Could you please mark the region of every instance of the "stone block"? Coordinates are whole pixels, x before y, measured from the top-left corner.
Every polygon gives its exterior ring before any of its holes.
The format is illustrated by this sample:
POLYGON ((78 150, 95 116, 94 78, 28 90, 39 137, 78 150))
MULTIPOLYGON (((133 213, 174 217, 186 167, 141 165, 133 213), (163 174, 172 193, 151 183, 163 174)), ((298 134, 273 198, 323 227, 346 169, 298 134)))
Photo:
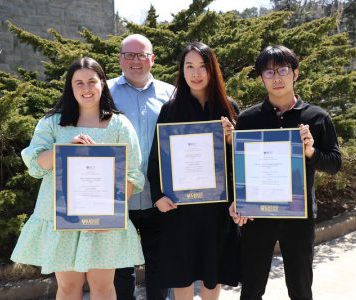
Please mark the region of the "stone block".
POLYGON ((11 50, 11 55, 6 55, 4 65, 14 68, 20 65, 25 67, 41 66, 40 58, 34 52, 31 46, 23 45, 15 36, 10 33, 10 38, 6 37, 7 27, 4 20, 9 19, 18 26, 25 30, 46 38, 50 37, 47 32, 48 28, 53 28, 60 32, 64 37, 81 39, 78 31, 85 27, 101 37, 105 38, 109 35, 115 33, 114 16, 114 4, 113 0, 105 0, 99 1, 95 0, 63 0, 59 1, 53 0, 12 0, 10 1, 1 1, 0 14, 0 48, 11 50))

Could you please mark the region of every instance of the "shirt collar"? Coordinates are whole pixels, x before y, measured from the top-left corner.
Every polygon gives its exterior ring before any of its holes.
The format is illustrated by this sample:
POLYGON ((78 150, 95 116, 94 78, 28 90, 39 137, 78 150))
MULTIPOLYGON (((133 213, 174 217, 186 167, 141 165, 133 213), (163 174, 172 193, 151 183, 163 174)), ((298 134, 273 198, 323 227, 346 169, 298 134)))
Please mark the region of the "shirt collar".
POLYGON ((135 89, 140 91, 148 89, 152 83, 154 79, 152 74, 150 73, 148 81, 144 87, 142 88, 138 88, 134 86, 130 83, 127 80, 123 72, 122 76, 120 76, 116 83, 118 85, 124 85, 126 84, 130 86, 135 89))
MULTIPOLYGON (((297 95, 296 94, 297 100, 294 106, 288 110, 299 110, 303 109, 306 105, 301 98, 297 95)), ((262 109, 268 111, 275 111, 278 109, 272 105, 267 96, 262 105, 262 109)))

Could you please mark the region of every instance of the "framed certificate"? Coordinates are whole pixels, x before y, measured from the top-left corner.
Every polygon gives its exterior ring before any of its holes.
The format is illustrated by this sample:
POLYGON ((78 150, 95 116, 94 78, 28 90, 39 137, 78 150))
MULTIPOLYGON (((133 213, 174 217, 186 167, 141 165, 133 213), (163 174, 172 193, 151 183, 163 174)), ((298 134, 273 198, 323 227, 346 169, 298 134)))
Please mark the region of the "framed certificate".
POLYGON ((157 124, 157 132, 161 191, 174 202, 178 204, 190 204, 220 202, 226 202, 228 198, 227 191, 225 145, 225 137, 222 126, 221 121, 209 121, 205 122, 165 123, 157 124))
POLYGON ((86 145, 74 144, 55 144, 53 153, 54 159, 54 230, 93 230, 116 229, 127 229, 127 151, 126 144, 115 144, 111 145, 105 144, 86 145))
POLYGON ((299 129, 272 129, 268 130, 242 130, 233 132, 233 166, 234 198, 237 211, 243 216, 257 218, 307 218, 306 186, 305 163, 304 147, 300 137, 299 129))

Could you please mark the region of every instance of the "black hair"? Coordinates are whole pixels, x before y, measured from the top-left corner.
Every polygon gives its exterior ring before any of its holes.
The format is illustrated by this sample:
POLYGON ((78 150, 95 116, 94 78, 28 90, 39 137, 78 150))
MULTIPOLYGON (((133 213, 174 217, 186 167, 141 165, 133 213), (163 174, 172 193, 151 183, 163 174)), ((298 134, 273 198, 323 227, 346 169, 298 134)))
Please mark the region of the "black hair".
POLYGON ((212 119, 220 119, 221 116, 226 116, 233 122, 236 120, 237 116, 226 94, 225 86, 219 65, 213 50, 205 44, 200 42, 191 42, 184 48, 179 61, 179 67, 176 82, 176 86, 172 102, 173 114, 185 120, 190 121, 193 116, 193 109, 191 101, 192 95, 189 87, 184 77, 184 68, 185 58, 188 53, 192 51, 196 51, 202 57, 209 75, 209 80, 207 88, 207 93, 208 97, 206 105, 208 105, 211 120, 212 119))
POLYGON ((272 45, 264 48, 256 59, 255 68, 256 73, 260 76, 263 71, 267 69, 269 64, 271 63, 275 66, 282 66, 287 65, 291 67, 293 71, 299 68, 299 60, 296 54, 290 49, 284 46, 280 45, 272 45))
POLYGON ((59 113, 61 114, 60 123, 61 126, 76 126, 79 118, 79 105, 73 94, 72 83, 72 79, 74 74, 77 70, 86 69, 92 70, 96 72, 103 84, 103 88, 99 104, 99 117, 100 121, 109 120, 113 113, 119 113, 119 112, 115 105, 107 84, 105 72, 97 61, 88 57, 84 57, 74 61, 67 71, 64 89, 61 97, 54 107, 50 111, 46 113, 46 117, 59 113))

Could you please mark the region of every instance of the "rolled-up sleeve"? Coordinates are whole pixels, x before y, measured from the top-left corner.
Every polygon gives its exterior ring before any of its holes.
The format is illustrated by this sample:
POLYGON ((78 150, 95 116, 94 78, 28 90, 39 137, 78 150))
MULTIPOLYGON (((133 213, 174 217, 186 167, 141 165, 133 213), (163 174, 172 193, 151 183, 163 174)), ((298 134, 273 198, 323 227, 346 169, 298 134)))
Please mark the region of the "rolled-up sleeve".
POLYGON ((38 178, 42 178, 49 173, 53 171, 41 168, 38 162, 38 158, 39 154, 47 150, 51 150, 55 141, 53 125, 53 120, 50 116, 49 118, 42 118, 39 122, 36 127, 31 141, 29 146, 21 151, 21 155, 24 162, 28 168, 29 174, 33 177, 38 178))
POLYGON ((142 157, 139 144, 138 139, 136 132, 134 128, 130 122, 125 116, 121 115, 120 118, 122 121, 121 126, 119 130, 119 143, 127 143, 128 151, 127 156, 128 154, 128 181, 134 185, 134 193, 138 193, 142 191, 144 186, 145 180, 144 176, 141 170, 142 157))

